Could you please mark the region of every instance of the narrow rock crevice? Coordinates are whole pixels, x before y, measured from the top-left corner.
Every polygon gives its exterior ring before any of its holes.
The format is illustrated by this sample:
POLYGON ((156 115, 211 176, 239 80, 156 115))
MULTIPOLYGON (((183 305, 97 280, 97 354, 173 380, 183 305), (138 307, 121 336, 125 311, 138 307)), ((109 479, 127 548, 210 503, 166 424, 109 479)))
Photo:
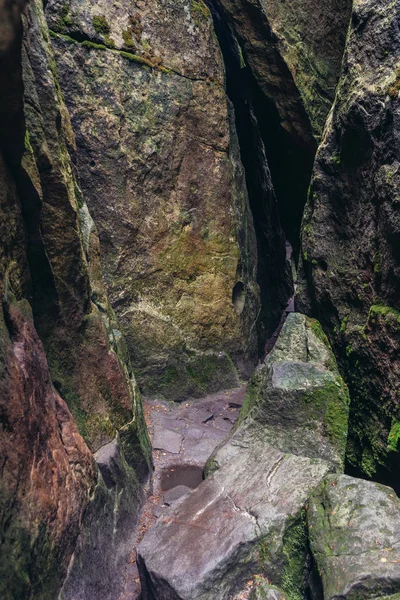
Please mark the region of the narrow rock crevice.
POLYGON ((274 35, 267 21, 260 23, 260 11, 246 4, 246 26, 252 30, 255 47, 258 39, 263 40, 264 54, 258 56, 258 62, 265 73, 264 79, 259 73, 254 73, 246 54, 246 42, 240 39, 240 27, 231 22, 219 0, 206 0, 212 12, 216 32, 225 61, 227 92, 235 107, 237 128, 241 147, 242 159, 245 167, 250 198, 258 235, 262 226, 258 222, 262 208, 266 204, 262 200, 264 188, 262 175, 254 176, 264 169, 269 172, 265 177, 272 188, 270 192, 271 197, 276 196, 277 207, 271 211, 271 221, 280 229, 279 220, 287 238, 293 247, 296 258, 298 257, 300 228, 317 145, 309 118, 291 72, 277 49, 267 42, 274 39, 274 35))
MULTIPOLYGON (((287 230, 291 232, 290 241, 298 248, 298 232, 300 221, 299 214, 296 227, 291 226, 287 217, 290 213, 283 204, 280 208, 281 198, 286 198, 287 193, 280 190, 280 197, 275 193, 276 179, 278 188, 284 179, 282 171, 288 161, 281 156, 286 145, 279 135, 279 120, 275 107, 261 92, 250 69, 246 66, 244 56, 237 39, 225 20, 221 7, 215 0, 209 0, 208 4, 213 16, 215 29, 225 62, 227 94, 234 107, 236 125, 242 161, 245 171, 250 207, 252 212, 257 240, 258 262, 257 278, 261 293, 261 309, 258 319, 258 336, 259 356, 263 355, 266 342, 276 328, 284 308, 293 292, 293 285, 290 264, 286 258, 285 240, 286 236, 280 222, 284 223, 280 213, 285 217, 287 230), (270 163, 274 168, 270 172, 270 163)), ((234 289, 233 294, 234 305, 240 309, 240 289, 234 289)))

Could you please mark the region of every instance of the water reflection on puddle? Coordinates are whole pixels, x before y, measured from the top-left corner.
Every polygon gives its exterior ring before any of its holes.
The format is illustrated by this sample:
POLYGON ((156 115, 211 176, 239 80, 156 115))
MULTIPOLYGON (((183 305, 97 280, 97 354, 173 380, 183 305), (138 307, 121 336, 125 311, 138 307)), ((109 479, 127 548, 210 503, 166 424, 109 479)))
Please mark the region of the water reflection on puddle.
POLYGON ((167 491, 177 486, 182 485, 195 489, 203 480, 202 475, 203 470, 201 467, 192 465, 172 465, 162 470, 161 475, 161 480, 160 482, 162 491, 167 491))

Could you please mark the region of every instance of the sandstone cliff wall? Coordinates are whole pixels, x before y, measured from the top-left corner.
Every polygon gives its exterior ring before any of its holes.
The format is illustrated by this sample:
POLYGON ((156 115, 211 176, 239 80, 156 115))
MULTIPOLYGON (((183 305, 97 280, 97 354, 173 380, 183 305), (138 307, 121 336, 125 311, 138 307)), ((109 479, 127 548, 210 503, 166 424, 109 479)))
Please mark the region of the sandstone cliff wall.
MULTIPOLYGON (((125 551, 126 532, 134 526, 143 496, 142 487, 150 468, 149 444, 140 401, 129 363, 124 356, 116 321, 108 302, 99 266, 97 233, 80 192, 68 150, 74 147, 74 139, 58 84, 54 59, 41 3, 29 3, 25 10, 23 28, 21 20, 22 3, 3 2, 0 6, 1 24, 1 181, 0 185, 1 215, 0 293, 3 301, 0 319, 1 492, 0 496, 1 558, 0 594, 2 598, 56 598, 68 573, 62 598, 78 598, 73 588, 78 577, 81 591, 94 584, 106 598, 117 565, 125 551), (108 478, 106 486, 92 453, 111 444, 120 464, 119 478, 108 478), (103 546, 100 552, 93 554, 94 537, 103 546)), ((100 465, 103 473, 108 464, 103 461, 100 465)))

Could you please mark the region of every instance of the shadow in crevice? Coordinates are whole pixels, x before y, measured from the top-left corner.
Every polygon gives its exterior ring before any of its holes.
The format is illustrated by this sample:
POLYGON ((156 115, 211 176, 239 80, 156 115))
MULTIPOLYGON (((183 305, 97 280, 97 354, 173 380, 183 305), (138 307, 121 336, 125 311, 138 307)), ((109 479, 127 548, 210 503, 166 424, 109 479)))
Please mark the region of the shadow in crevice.
MULTIPOLYGON (((257 281, 260 287, 262 306, 258 321, 259 356, 263 355, 266 341, 274 332, 280 320, 283 311, 293 293, 293 283, 290 263, 286 256, 285 243, 287 238, 294 249, 294 257, 298 257, 300 228, 316 147, 311 140, 311 133, 304 135, 304 139, 287 130, 282 122, 275 103, 264 94, 245 60, 245 55, 217 0, 207 0, 213 16, 216 32, 225 61, 227 94, 234 107, 236 128, 238 136, 242 161, 245 171, 248 194, 257 239, 258 261, 257 281)), ((288 89, 296 90, 286 66, 276 58, 282 70, 281 79, 288 89), (291 86, 286 84, 290 80, 291 86)), ((298 118, 306 123, 308 119, 303 115, 298 118)), ((300 104, 295 96, 292 104, 300 104)), ((286 88, 279 93, 285 93, 286 88)))

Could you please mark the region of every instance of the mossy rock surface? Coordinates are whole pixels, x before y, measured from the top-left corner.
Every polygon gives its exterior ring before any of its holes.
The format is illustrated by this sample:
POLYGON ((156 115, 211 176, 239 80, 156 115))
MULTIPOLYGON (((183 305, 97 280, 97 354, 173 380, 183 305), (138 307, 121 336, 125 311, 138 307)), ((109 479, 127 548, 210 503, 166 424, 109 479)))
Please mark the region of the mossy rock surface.
POLYGON ((299 314, 294 313, 289 315, 276 344, 264 365, 258 368, 250 381, 239 420, 245 422, 247 427, 252 429, 261 428, 266 440, 283 450, 314 457, 322 457, 343 465, 347 440, 349 401, 348 391, 338 371, 335 359, 327 339, 318 322, 299 314))
MULTIPOLYGON (((229 356, 244 376, 248 376, 256 364, 258 351, 256 323, 259 311, 259 292, 256 279, 257 249, 233 115, 224 87, 224 66, 214 34, 210 11, 202 1, 183 0, 177 3, 149 3, 132 9, 132 2, 124 0, 117 5, 101 0, 96 5, 70 0, 67 5, 77 27, 53 36, 59 81, 70 113, 77 144, 76 157, 81 189, 99 233, 101 245, 101 264, 111 302, 127 340, 131 360, 144 394, 183 399, 185 394, 197 396, 225 386, 230 387, 236 377, 228 359, 213 367, 213 355, 229 356), (243 288, 243 306, 234 306, 233 292, 237 284, 243 288), (110 47, 106 35, 114 41, 116 47, 110 47)), ((60 3, 50 0, 46 5, 46 15, 50 29, 60 15, 60 3)), ((281 302, 267 325, 272 334, 281 302)))
POLYGON ((310 191, 303 221, 301 261, 297 294, 297 309, 319 318, 332 344, 351 395, 347 461, 352 473, 393 483, 399 491, 397 473, 398 455, 391 432, 392 424, 400 420, 399 403, 400 351, 399 300, 400 281, 399 156, 397 144, 398 126, 396 118, 400 44, 392 38, 392 25, 398 15, 397 3, 368 1, 354 3, 343 62, 343 72, 337 90, 336 97, 315 162, 310 191))
POLYGON ((145 536, 138 549, 138 564, 145 597, 159 597, 167 589, 170 598, 194 598, 227 600, 257 574, 280 587, 286 600, 302 600, 309 592, 308 586, 310 566, 306 511, 307 499, 328 473, 342 470, 346 440, 348 405, 347 391, 340 377, 330 348, 318 323, 298 314, 290 314, 284 326, 273 351, 252 378, 239 420, 233 432, 214 452, 207 463, 205 481, 159 521, 145 536), (193 529, 196 529, 196 544, 193 544, 193 529))
POLYGON ((338 597, 363 600, 400 594, 400 583, 398 535, 400 516, 400 500, 392 489, 376 483, 345 476, 330 475, 314 493, 309 504, 308 523, 311 549, 323 584, 324 598, 328 600, 338 597))

